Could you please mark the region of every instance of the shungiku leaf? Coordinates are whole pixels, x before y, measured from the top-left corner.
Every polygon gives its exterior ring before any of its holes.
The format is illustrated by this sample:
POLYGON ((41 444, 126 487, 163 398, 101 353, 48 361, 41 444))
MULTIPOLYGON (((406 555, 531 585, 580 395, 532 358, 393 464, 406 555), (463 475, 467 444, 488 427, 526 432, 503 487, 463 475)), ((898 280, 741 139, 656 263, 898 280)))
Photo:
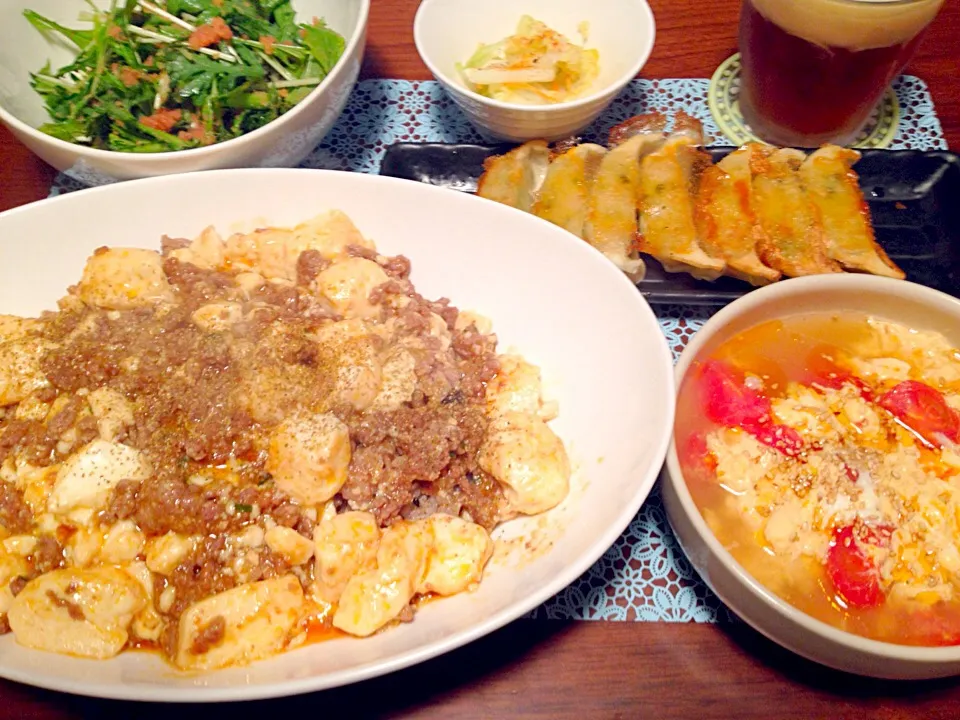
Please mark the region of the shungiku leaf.
POLYGON ((107 10, 100 6, 88 15, 93 28, 76 31, 31 10, 23 14, 36 30, 78 47, 73 61, 54 71, 48 65, 31 76, 31 85, 42 98, 51 120, 41 129, 63 140, 102 149, 127 152, 159 152, 184 149, 237 137, 274 120, 306 97, 340 59, 346 43, 322 23, 303 30, 310 43, 299 34, 290 0, 163 0, 158 11, 135 0, 113 0, 107 10), (232 36, 198 49, 187 44, 193 27, 198 27, 218 17, 231 29, 232 36), (175 113, 180 120, 174 125, 143 123, 138 119, 175 113), (262 38, 271 37, 272 53, 266 54, 262 38))
POLYGON ((324 75, 329 74, 345 50, 345 42, 343 37, 324 25, 301 25, 301 32, 302 40, 314 58, 319 64, 324 75))

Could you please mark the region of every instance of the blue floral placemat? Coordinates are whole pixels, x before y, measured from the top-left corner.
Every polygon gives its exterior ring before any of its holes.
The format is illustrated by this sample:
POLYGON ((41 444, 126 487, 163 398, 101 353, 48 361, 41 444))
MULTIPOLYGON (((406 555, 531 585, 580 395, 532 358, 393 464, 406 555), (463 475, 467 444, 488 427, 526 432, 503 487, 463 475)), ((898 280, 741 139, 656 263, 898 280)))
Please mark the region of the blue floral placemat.
MULTIPOLYGON (((732 619, 730 612, 703 584, 681 551, 665 517, 658 489, 654 491, 625 532, 592 568, 563 591, 530 614, 536 618, 637 621, 712 622, 732 619)), ((359 83, 334 129, 301 166, 373 173, 378 172, 385 147, 394 142, 483 142, 480 136, 435 81, 367 80, 359 83)), ((703 121, 705 131, 718 145, 729 144, 720 134, 707 108, 708 79, 701 79, 634 80, 584 135, 586 140, 602 140, 611 126, 633 115, 654 111, 672 114, 681 110, 703 121)), ((900 108, 900 124, 890 149, 947 149, 929 90, 921 79, 904 75, 894 85, 900 108)), ((677 306, 660 306, 655 309, 675 357, 709 316, 709 310, 677 306)), ((86 187, 80 180, 61 173, 50 190, 53 195, 86 187)))

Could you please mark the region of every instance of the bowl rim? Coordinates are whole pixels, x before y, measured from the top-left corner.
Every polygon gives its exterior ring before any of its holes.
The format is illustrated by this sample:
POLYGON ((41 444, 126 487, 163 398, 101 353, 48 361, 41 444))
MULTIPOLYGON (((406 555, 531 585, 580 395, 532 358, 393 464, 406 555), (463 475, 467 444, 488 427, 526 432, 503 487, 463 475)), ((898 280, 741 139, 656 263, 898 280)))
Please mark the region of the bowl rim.
POLYGON ((79 156, 96 160, 123 157, 134 159, 139 164, 149 166, 166 162, 173 156, 200 159, 220 153, 225 148, 237 146, 242 142, 264 135, 286 119, 298 116, 307 104, 321 94, 332 81, 342 73, 346 59, 354 54, 366 32, 372 0, 356 0, 360 5, 356 27, 345 45, 343 53, 326 77, 306 96, 290 110, 257 129, 234 138, 200 147, 154 153, 135 153, 89 147, 59 139, 41 132, 35 127, 17 118, 0 103, 0 121, 17 131, 25 134, 38 141, 68 152, 74 152, 79 156))
POLYGON ((452 77, 438 67, 424 50, 422 29, 423 19, 433 6, 446 0, 421 0, 414 18, 413 28, 414 44, 421 59, 436 79, 445 87, 452 88, 474 100, 489 107, 503 110, 552 114, 587 106, 614 96, 618 93, 632 80, 636 78, 651 56, 656 40, 656 24, 653 12, 646 0, 631 0, 645 17, 650 29, 650 39, 630 68, 613 81, 604 85, 588 95, 571 100, 542 105, 528 105, 517 103, 510 103, 483 96, 452 77))
MULTIPOLYGON (((412 666, 441 655, 479 639, 518 619, 567 587, 591 567, 615 542, 653 492, 671 439, 676 395, 671 352, 651 306, 628 278, 598 252, 568 233, 545 229, 554 225, 521 210, 439 187, 386 176, 321 169, 291 168, 244 168, 214 170, 156 176, 85 189, 40 200, 0 212, 0 227, 6 218, 79 202, 95 193, 130 193, 141 187, 152 197, 164 196, 162 189, 173 184, 200 183, 207 188, 215 188, 224 177, 302 177, 306 174, 328 177, 331 182, 367 184, 371 192, 390 187, 417 188, 415 192, 427 197, 448 198, 449 203, 490 203, 490 212, 511 215, 520 226, 536 223, 559 242, 566 242, 573 253, 580 253, 584 261, 596 264, 610 281, 635 297, 631 302, 638 318, 645 315, 655 332, 649 352, 665 372, 665 386, 657 388, 658 397, 662 394, 664 402, 656 408, 665 423, 649 447, 652 460, 645 475, 636 479, 634 492, 618 511, 615 520, 549 582, 536 591, 462 629, 404 651, 386 660, 378 659, 323 675, 294 679, 263 685, 251 684, 239 686, 178 689, 172 696, 168 687, 119 686, 86 679, 82 682, 67 683, 34 673, 3 670, 1 677, 33 686, 87 696, 163 703, 241 701, 290 696, 338 687, 384 675, 412 666)), ((642 476, 639 470, 630 476, 642 476)))
MULTIPOLYGON (((926 664, 960 661, 960 646, 922 646, 904 645, 872 639, 839 629, 800 610, 778 596, 757 580, 723 545, 712 532, 692 498, 680 466, 676 445, 675 427, 671 432, 666 459, 666 481, 670 483, 688 520, 709 551, 739 582, 748 593, 784 618, 824 640, 884 659, 926 664)), ((745 312, 764 304, 770 298, 778 298, 860 288, 908 297, 920 302, 945 308, 960 320, 960 300, 937 290, 904 280, 859 274, 831 274, 788 279, 753 291, 724 307, 709 319, 684 349, 675 367, 675 386, 679 394, 686 373, 704 345, 730 322, 745 312)), ((771 638, 763 624, 743 617, 744 621, 771 638)))

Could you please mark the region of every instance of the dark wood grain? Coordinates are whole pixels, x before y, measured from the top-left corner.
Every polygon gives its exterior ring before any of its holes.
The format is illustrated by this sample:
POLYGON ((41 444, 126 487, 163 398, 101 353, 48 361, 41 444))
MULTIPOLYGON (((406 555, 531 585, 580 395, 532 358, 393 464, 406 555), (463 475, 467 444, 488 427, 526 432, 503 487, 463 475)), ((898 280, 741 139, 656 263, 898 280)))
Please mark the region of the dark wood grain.
MULTIPOLYGON (((489 637, 446 656, 393 675, 325 693, 247 705, 241 710, 271 717, 321 717, 331 714, 360 717, 470 719, 515 716, 538 718, 786 718, 960 718, 960 682, 901 683, 872 681, 828 671, 782 650, 744 626, 651 623, 518 621, 489 637)), ((642 77, 706 77, 735 49, 738 0, 650 0, 658 22, 657 46, 642 77)), ((960 2, 949 0, 909 70, 928 82, 950 147, 960 147, 960 85, 955 78, 960 60, 960 2)), ((363 77, 430 78, 415 51, 411 27, 418 0, 374 0, 363 77)), ((78 718, 170 718, 170 708, 76 698, 0 681, 0 718, 59 720, 78 718)), ((54 173, 0 127, 0 211, 45 197, 54 173)), ((209 717, 211 708, 181 706, 174 715, 184 720, 209 717)))
MULTIPOLYGON (((960 685, 953 681, 899 683, 864 679, 836 673, 788 654, 745 626, 682 625, 661 623, 522 621, 457 651, 418 666, 360 684, 305 696, 249 703, 232 711, 238 717, 300 717, 418 718, 424 720, 484 720, 489 718, 520 717, 546 720, 577 718, 584 720, 651 718, 686 718, 709 719, 827 718, 838 720, 873 718, 922 719, 957 718, 960 699, 960 685)), ((26 717, 48 720, 136 717, 140 720, 170 720, 171 708, 73 697, 0 682, 0 699, 6 711, 2 717, 26 717)), ((178 706, 173 716, 181 720, 206 720, 212 709, 199 706, 178 706)), ((231 717, 229 708, 218 708, 216 713, 231 717)))

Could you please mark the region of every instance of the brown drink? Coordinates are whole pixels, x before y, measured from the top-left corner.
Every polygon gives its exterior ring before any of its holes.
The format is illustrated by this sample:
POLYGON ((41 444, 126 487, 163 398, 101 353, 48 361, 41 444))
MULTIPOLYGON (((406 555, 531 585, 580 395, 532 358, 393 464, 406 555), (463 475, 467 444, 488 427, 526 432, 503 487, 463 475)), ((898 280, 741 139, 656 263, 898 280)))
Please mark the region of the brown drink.
POLYGON ((938 11, 944 0, 742 0, 739 43, 741 55, 740 108, 746 120, 759 137, 774 144, 813 147, 828 142, 850 144, 856 137, 892 80, 899 74, 915 50, 924 31, 938 11))

